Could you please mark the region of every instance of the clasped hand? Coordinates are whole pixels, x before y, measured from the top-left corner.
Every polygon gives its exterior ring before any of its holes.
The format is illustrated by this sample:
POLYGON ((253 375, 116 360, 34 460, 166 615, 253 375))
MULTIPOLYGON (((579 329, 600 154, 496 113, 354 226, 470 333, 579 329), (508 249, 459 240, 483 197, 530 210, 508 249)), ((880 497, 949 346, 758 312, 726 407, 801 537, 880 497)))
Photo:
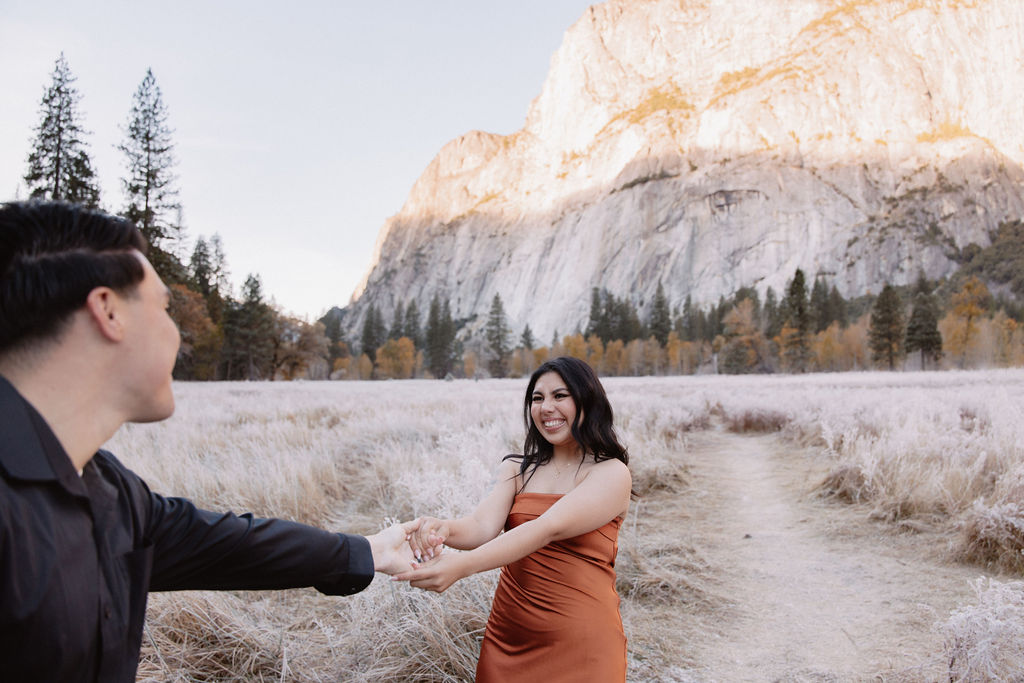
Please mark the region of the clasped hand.
POLYGON ((459 555, 442 553, 444 542, 450 533, 446 521, 431 517, 422 517, 407 524, 416 529, 406 536, 415 560, 410 563, 412 569, 392 576, 392 580, 401 581, 408 581, 411 586, 441 593, 465 575, 459 555))

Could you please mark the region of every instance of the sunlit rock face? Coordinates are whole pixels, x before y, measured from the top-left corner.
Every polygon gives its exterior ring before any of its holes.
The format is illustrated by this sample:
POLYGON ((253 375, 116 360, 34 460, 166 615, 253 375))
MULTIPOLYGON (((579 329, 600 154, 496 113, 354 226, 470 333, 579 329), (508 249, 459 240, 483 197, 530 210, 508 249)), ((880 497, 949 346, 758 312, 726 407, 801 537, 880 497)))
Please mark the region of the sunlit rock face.
POLYGON ((885 0, 856 2, 817 0, 614 0, 591 8, 567 32, 522 130, 506 137, 473 131, 445 145, 413 187, 406 203, 381 229, 372 265, 349 305, 342 325, 356 338, 370 302, 388 318, 396 307, 415 297, 422 315, 435 292, 450 299, 454 317, 471 319, 464 333, 479 331, 495 292, 501 296, 513 331, 528 323, 541 341, 586 327, 591 288, 597 286, 647 307, 660 280, 674 306, 690 295, 696 303, 714 302, 744 286, 781 291, 798 266, 810 277, 822 272, 848 297, 915 280, 919 269, 932 279, 951 273, 959 249, 972 241, 985 246, 1001 221, 1024 216, 1024 3, 1017 0, 885 0))

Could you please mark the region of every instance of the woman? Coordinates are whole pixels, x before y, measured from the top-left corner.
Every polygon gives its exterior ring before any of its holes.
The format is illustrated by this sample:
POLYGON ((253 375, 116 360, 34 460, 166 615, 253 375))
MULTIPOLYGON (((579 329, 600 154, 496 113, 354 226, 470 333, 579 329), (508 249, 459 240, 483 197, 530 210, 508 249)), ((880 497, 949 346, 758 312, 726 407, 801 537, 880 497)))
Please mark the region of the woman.
POLYGON ((614 561, 617 549, 617 534, 629 506, 631 486, 627 450, 620 445, 612 427, 612 410, 599 379, 584 361, 562 356, 541 365, 530 378, 524 402, 524 417, 527 430, 523 455, 505 456, 499 468, 496 485, 470 516, 448 520, 421 517, 419 530, 409 538, 415 554, 424 559, 413 570, 394 577, 417 587, 442 592, 458 580, 475 573, 502 567, 475 674, 478 683, 493 681, 625 681, 626 645, 615 589, 614 561), (440 554, 440 544, 470 552, 440 554))

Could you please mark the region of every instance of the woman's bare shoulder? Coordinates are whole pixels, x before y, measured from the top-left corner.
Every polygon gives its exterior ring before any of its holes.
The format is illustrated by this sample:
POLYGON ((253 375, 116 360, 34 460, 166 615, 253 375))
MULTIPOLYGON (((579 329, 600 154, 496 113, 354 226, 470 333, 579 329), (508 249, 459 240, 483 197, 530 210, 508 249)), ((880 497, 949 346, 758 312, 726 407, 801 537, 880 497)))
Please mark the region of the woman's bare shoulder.
POLYGON ((592 465, 588 474, 599 474, 600 478, 613 481, 627 483, 631 484, 631 474, 627 465, 620 460, 612 458, 597 462, 592 465))
POLYGON ((497 469, 497 476, 500 481, 511 479, 519 476, 522 460, 522 456, 516 456, 502 460, 497 469))

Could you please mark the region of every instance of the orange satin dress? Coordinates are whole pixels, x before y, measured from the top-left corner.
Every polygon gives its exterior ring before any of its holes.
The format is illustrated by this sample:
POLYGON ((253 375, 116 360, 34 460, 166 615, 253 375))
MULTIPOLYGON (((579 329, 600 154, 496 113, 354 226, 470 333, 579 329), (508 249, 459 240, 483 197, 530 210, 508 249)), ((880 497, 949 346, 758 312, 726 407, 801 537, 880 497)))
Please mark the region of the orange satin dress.
MULTIPOLYGON (((502 568, 482 646, 476 674, 476 683, 505 683, 517 681, 552 683, 575 681, 591 683, 622 683, 626 676, 626 640, 619 611, 619 598, 615 588, 614 563, 621 518, 617 518, 597 529, 576 537, 553 542, 529 555, 502 568)), ((504 529, 510 529, 538 517, 560 498, 561 494, 519 493, 515 498, 504 529)))

